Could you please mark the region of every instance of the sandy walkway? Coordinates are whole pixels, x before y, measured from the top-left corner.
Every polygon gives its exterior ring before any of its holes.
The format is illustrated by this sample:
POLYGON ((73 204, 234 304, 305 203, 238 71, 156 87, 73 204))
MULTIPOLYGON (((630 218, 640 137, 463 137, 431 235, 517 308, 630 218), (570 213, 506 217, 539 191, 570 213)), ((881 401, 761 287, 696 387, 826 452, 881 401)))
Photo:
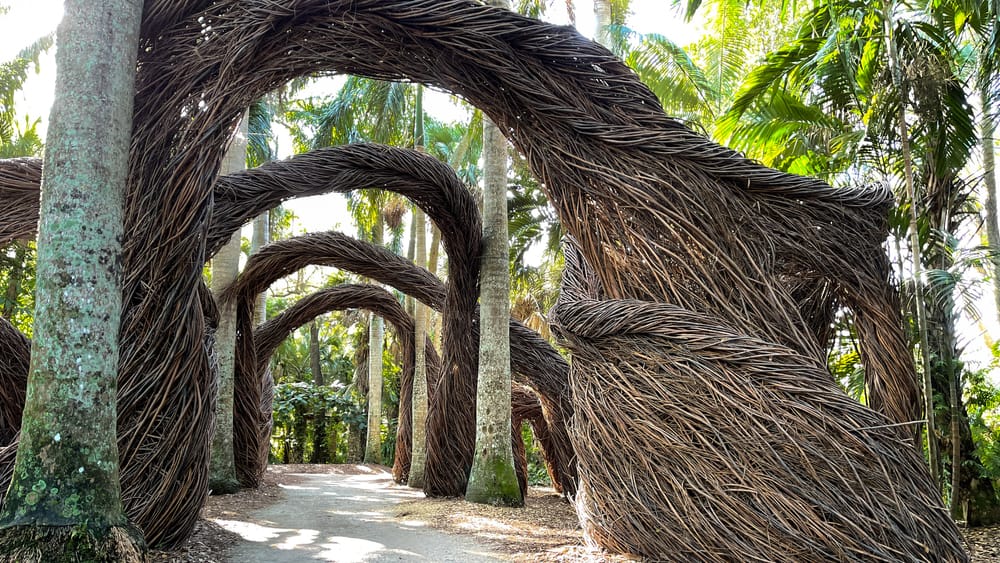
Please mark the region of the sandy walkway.
POLYGON ((242 536, 244 540, 230 550, 228 560, 234 563, 272 563, 322 561, 351 563, 357 562, 411 561, 480 563, 506 560, 504 556, 470 538, 442 533, 415 522, 393 518, 392 508, 395 504, 422 498, 420 491, 394 485, 389 473, 369 469, 365 474, 290 474, 277 476, 285 498, 240 520, 215 520, 219 525, 242 536))

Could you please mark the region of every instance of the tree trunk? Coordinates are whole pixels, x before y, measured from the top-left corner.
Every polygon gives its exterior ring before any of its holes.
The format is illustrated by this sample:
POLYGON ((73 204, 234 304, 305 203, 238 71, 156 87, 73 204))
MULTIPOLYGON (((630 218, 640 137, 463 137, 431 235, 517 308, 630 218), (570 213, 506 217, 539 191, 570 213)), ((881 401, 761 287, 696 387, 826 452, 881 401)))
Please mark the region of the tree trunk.
MULTIPOLYGON (((430 224, 431 238, 430 246, 427 257, 427 268, 431 274, 437 276, 441 242, 441 233, 435 224, 430 224)), ((442 318, 440 314, 428 308, 426 312, 427 317, 426 326, 435 345, 436 349, 440 350, 442 328, 441 324, 442 318)))
MULTIPOLYGON (((236 231, 226 245, 212 260, 211 290, 218 302, 219 318, 214 340, 215 353, 218 363, 217 371, 218 391, 216 406, 216 421, 211 450, 209 486, 213 494, 231 494, 239 490, 239 481, 236 474, 233 440, 233 405, 236 335, 236 302, 223 302, 217 298, 237 277, 241 252, 241 240, 240 231, 236 231)), ((220 174, 229 174, 245 168, 248 118, 245 113, 223 160, 220 174)))
MULTIPOLYGON (((984 179, 986 194, 984 209, 988 245, 994 253, 1000 252, 1000 220, 997 215, 995 153, 995 146, 994 142, 995 126, 991 113, 992 109, 988 91, 981 89, 980 94, 982 101, 982 113, 980 122, 981 132, 981 143, 984 179)), ((994 256, 992 260, 992 280, 994 299, 998 319, 1000 319, 1000 256, 994 256)))
MULTIPOLYGON (((367 463, 382 464, 381 449, 382 393, 383 382, 382 369, 382 356, 384 337, 384 327, 382 318, 372 313, 371 317, 369 334, 368 377, 368 425, 364 461, 367 463)), ((383 245, 383 221, 379 210, 379 217, 376 223, 373 234, 373 243, 379 246, 383 245)))
MULTIPOLYGON (((313 451, 310 463, 329 463, 330 459, 328 447, 326 412, 325 406, 321 402, 315 415, 313 439, 313 451)), ((324 376, 322 372, 319 339, 319 323, 314 319, 310 324, 310 364, 316 389, 322 391, 325 386, 324 376)))
POLYGON ((610 27, 613 23, 612 16, 612 9, 610 0, 594 0, 593 4, 595 19, 595 29, 594 40, 604 46, 610 48, 610 27))
MULTIPOLYGON (((407 253, 406 258, 411 262, 415 260, 415 249, 416 227, 415 214, 420 211, 416 205, 411 205, 413 216, 411 219, 407 253)), ((404 298, 404 308, 406 312, 412 316, 415 316, 415 311, 416 301, 411 295, 407 294, 404 298)), ((419 93, 422 92, 422 87, 418 85, 418 97, 422 97, 419 93)), ((418 146, 414 148, 421 149, 424 147, 418 146)))
MULTIPOLYGON (((490 120, 484 120, 483 256, 480 277, 480 339, 476 415, 476 438, 475 453, 466 493, 467 501, 494 505, 523 506, 524 501, 515 470, 512 449, 511 392, 509 334, 509 261, 507 218, 507 140, 490 120)), ((493 5, 506 7, 506 0, 492 0, 493 5)))
MULTIPOLYGON (((407 483, 410 487, 423 488, 425 483, 426 451, 426 423, 428 406, 426 352, 426 342, 428 307, 414 298, 413 303, 415 355, 411 397, 411 461, 407 483)), ((411 254, 416 266, 423 268, 427 266, 426 216, 420 208, 414 207, 413 230, 411 234, 411 254)), ((423 105, 423 87, 418 85, 416 94, 414 143, 415 149, 422 152, 424 148, 423 105)))
POLYGON ((51 112, 37 244, 36 306, 27 393, 12 479, 0 515, 0 560, 23 562, 46 561, 145 561, 145 547, 140 530, 129 524, 122 508, 116 435, 117 415, 118 336, 122 303, 121 238, 139 28, 143 3, 114 0, 95 1, 67 0, 58 33, 56 98, 51 112))
POLYGON ((901 99, 897 120, 902 155, 907 196, 911 202, 910 209, 909 241, 913 264, 913 278, 917 321, 920 340, 923 372, 924 404, 930 473, 936 486, 940 488, 940 455, 938 451, 934 421, 933 388, 928 334, 927 313, 922 277, 921 249, 918 231, 918 202, 913 174, 913 165, 905 113, 907 95, 906 85, 903 79, 894 40, 891 0, 886 0, 884 7, 886 33, 892 76, 901 99))
MULTIPOLYGON (((270 229, 269 220, 269 211, 265 211, 253 220, 253 235, 251 243, 251 255, 255 254, 269 242, 270 229)), ((261 326, 266 320, 266 290, 258 296, 254 312, 253 327, 261 326)))

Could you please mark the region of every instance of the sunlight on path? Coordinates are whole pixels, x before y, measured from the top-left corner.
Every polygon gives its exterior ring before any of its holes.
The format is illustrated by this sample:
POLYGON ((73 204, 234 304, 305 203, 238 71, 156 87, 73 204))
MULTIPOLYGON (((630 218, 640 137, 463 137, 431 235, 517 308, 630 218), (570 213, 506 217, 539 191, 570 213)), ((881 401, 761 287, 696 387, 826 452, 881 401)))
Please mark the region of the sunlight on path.
POLYGON ((298 474, 288 475, 295 484, 280 484, 286 499, 264 509, 247 514, 245 520, 214 520, 217 524, 241 536, 245 540, 231 550, 229 561, 243 563, 275 563, 309 561, 321 561, 351 563, 394 561, 463 562, 475 563, 501 561, 506 559, 468 538, 441 533, 418 521, 396 521, 390 511, 394 504, 421 498, 422 492, 393 484, 389 472, 379 471, 361 475, 319 474, 298 474))

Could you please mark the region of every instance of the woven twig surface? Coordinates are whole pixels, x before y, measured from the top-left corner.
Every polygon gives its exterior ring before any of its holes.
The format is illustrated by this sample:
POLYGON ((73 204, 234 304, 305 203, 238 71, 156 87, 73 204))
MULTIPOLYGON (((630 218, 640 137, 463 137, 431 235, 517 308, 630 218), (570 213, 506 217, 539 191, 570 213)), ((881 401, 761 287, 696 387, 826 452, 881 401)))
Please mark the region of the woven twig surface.
POLYGON ((25 399, 26 384, 30 358, 30 341, 5 318, 0 317, 0 446, 10 444, 19 431, 21 424, 21 417, 25 399))
POLYGON ((463 494, 472 460, 475 437, 475 413, 465 406, 475 402, 478 359, 478 340, 474 339, 470 326, 477 303, 482 228, 473 196, 449 166, 428 155, 414 151, 376 145, 359 144, 322 149, 281 161, 276 161, 220 179, 215 188, 217 214, 209 240, 210 250, 223 242, 225 232, 233 232, 248 219, 289 197, 334 191, 345 192, 362 188, 377 188, 402 194, 423 209, 441 232, 450 267, 442 319, 442 379, 429 407, 429 424, 441 431, 428 434, 425 492, 430 495, 458 496, 463 494))
POLYGON ((22 238, 34 238, 38 224, 39 203, 42 160, 38 158, 17 158, 13 159, 0 159, 0 221, 0 244, 4 244, 12 240, 22 238))
MULTIPOLYGON (((861 332, 872 403, 898 423, 918 418, 916 385, 882 251, 888 193, 868 190, 833 190, 818 181, 789 176, 755 164, 707 140, 664 115, 654 96, 609 52, 566 28, 555 27, 465 0, 287 0, 148 0, 141 47, 126 215, 125 294, 121 342, 119 426, 123 487, 130 512, 153 543, 174 543, 188 535, 207 490, 207 454, 213 396, 198 290, 214 180, 231 130, 246 106, 297 75, 335 70, 388 79, 411 79, 456 92, 484 110, 518 146, 543 184, 562 221, 602 283, 607 327, 630 318, 636 298, 655 312, 641 322, 679 332, 647 338, 631 328, 619 339, 565 315, 563 333, 579 354, 573 365, 596 374, 614 372, 619 364, 656 387, 682 382, 670 391, 689 400, 655 412, 653 428, 669 430, 662 422, 699 413, 734 427, 769 415, 796 422, 786 433, 771 433, 773 450, 761 451, 741 434, 724 434, 730 471, 782 475, 807 445, 824 460, 840 459, 839 470, 873 478, 875 491, 902 490, 890 500, 869 491, 871 484, 840 474, 834 484, 854 483, 856 491, 837 488, 806 467, 785 488, 755 505, 765 519, 782 513, 781 503, 799 504, 807 515, 816 507, 838 506, 840 514, 796 518, 798 545, 829 545, 827 520, 873 523, 841 544, 846 558, 871 559, 851 549, 864 545, 879 557, 883 545, 912 556, 923 545, 942 558, 957 552, 957 531, 934 511, 921 536, 907 522, 937 504, 917 494, 930 487, 927 475, 907 460, 901 430, 867 431, 872 422, 887 421, 858 406, 847 408, 821 365, 822 349, 814 323, 803 318, 804 297, 828 283, 837 299, 870 322, 861 332), (692 357, 698 372, 665 371, 676 355, 660 341, 685 342, 698 335, 668 319, 678 309, 710 327, 722 327, 753 345, 739 365, 692 357), (751 412, 695 401, 703 383, 689 378, 699 373, 714 385, 763 392, 769 379, 816 394, 785 392, 780 403, 757 403, 751 412), (828 432, 818 400, 847 414, 828 432), (864 461, 839 452, 857 452, 858 435, 869 450, 864 461), (878 498, 883 524, 873 522, 871 498, 878 498), (601 347, 602 354, 589 354, 584 343, 601 347), (762 365, 786 371, 761 373, 762 365), (881 462, 880 475, 865 473, 881 462), (767 363, 771 353, 784 364, 767 363), (842 495, 829 501, 831 487, 842 495)), ((677 469, 638 499, 630 482, 613 479, 614 472, 582 474, 590 498, 599 490, 604 503, 629 509, 612 533, 591 535, 607 548, 620 549, 636 540, 652 549, 662 529, 646 530, 635 516, 651 505, 673 509, 659 520, 681 530, 689 518, 714 514, 728 526, 706 526, 697 537, 704 555, 760 553, 770 542, 746 527, 748 514, 724 509, 753 494, 737 487, 716 490, 697 505, 672 504, 672 492, 700 482, 688 472, 706 465, 670 466, 670 451, 659 441, 643 451, 641 435, 625 434, 614 447, 677 469)), ((611 434, 617 419, 596 401, 573 418, 611 434)), ((594 503, 583 502, 588 523, 604 515, 594 503)), ((581 373, 574 399, 594 394, 581 373)), ((712 444, 712 429, 701 427, 691 437, 712 444)))
POLYGON ((955 526, 927 475, 924 461, 907 437, 896 432, 890 420, 841 393, 826 373, 825 365, 796 351, 743 334, 713 318, 669 304, 630 300, 598 300, 585 297, 602 293, 595 276, 587 276, 576 251, 568 247, 563 296, 557 306, 559 326, 573 354, 571 385, 576 413, 570 431, 578 456, 581 485, 577 500, 587 540, 614 551, 635 553, 657 560, 712 561, 892 561, 965 560, 955 526))
MULTIPOLYGON (((250 258, 240 276, 222 298, 238 299, 241 307, 277 280, 309 265, 331 266, 355 273, 393 287, 438 311, 446 307, 446 286, 427 270, 419 267, 387 250, 336 232, 309 234, 272 243, 250 258)), ((576 491, 575 459, 566 428, 566 421, 571 413, 567 388, 568 366, 563 358, 536 333, 511 318, 510 327, 512 372, 519 382, 532 388, 540 397, 549 437, 545 451, 554 473, 554 481, 568 495, 576 491)), ((254 395, 259 388, 253 378, 237 378, 236 400, 237 412, 244 408, 250 413, 260 400, 254 395)), ((257 365, 253 352, 240 347, 237 356, 237 373, 249 372, 257 365)), ((478 311, 469 330, 478 342, 478 311)), ((442 432, 441 428, 429 419, 428 434, 442 432)), ((253 315, 245 311, 239 318, 250 319, 253 315)))

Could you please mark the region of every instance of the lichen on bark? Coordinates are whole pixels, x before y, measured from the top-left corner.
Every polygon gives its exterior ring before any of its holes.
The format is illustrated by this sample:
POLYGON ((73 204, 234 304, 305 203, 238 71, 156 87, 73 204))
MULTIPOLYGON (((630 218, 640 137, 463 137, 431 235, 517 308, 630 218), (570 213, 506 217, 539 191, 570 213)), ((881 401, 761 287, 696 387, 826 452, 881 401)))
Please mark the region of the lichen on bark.
POLYGON ((93 553, 89 560, 130 560, 127 554, 144 552, 140 533, 118 533, 129 527, 121 503, 116 435, 117 413, 116 404, 121 282, 122 197, 126 179, 141 0, 68 0, 58 34, 56 97, 51 114, 45 159, 37 249, 36 306, 29 376, 21 432, 11 483, 0 514, 0 552, 9 560, 80 560, 77 552, 93 553))

